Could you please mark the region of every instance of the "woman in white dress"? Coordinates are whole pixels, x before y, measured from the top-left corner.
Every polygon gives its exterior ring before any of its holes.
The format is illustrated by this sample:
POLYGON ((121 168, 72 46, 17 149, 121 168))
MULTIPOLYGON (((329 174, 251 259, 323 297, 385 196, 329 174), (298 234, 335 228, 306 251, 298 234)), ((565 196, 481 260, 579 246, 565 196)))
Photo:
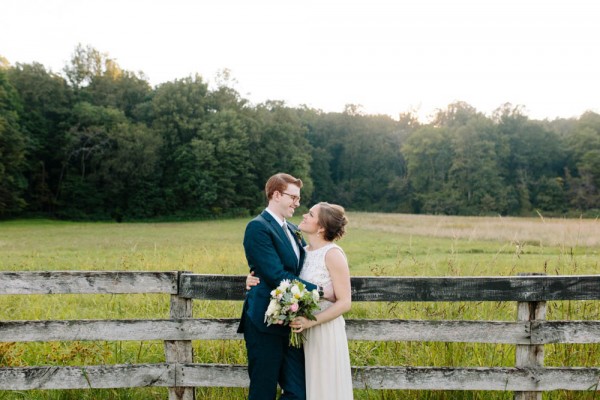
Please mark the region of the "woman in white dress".
MULTIPOLYGON (((345 227, 348 221, 343 207, 323 202, 315 205, 305 214, 299 228, 309 244, 305 247, 306 255, 300 276, 304 280, 323 287, 332 286, 336 299, 335 303, 320 299, 320 310, 315 314, 316 322, 302 317, 296 318, 289 326, 296 332, 303 332, 306 338, 304 345, 307 400, 348 400, 353 399, 351 368, 343 314, 351 309, 351 297, 350 274, 346 256, 342 249, 333 242, 341 238, 345 232, 345 227)), ((257 278, 248 274, 246 282, 247 289, 259 283, 257 278)))
POLYGON ((332 284, 336 299, 334 303, 324 300, 320 301, 320 311, 316 315, 316 321, 309 320, 304 317, 298 317, 289 326, 296 332, 304 332, 306 337, 304 345, 307 400, 317 400, 328 399, 347 400, 353 398, 351 370, 345 326, 344 313, 351 309, 351 289, 348 262, 342 249, 333 242, 344 235, 347 222, 344 209, 340 206, 323 202, 315 205, 304 215, 299 227, 309 244, 306 248, 307 254, 301 271, 300 278, 323 287, 332 284))

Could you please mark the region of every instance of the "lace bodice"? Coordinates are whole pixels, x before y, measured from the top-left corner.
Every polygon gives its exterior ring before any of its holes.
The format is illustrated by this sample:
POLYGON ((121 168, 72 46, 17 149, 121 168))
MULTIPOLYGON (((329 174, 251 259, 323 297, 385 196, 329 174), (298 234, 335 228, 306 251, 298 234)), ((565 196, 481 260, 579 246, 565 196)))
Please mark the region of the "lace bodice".
MULTIPOLYGON (((300 278, 304 280, 323 287, 328 286, 331 282, 331 278, 325 263, 325 257, 328 251, 333 248, 340 249, 343 254, 343 250, 337 245, 333 243, 330 243, 318 249, 310 251, 306 250, 306 255, 300 275, 300 278)), ((320 307, 322 311, 333 303, 326 300, 320 300, 320 307)))

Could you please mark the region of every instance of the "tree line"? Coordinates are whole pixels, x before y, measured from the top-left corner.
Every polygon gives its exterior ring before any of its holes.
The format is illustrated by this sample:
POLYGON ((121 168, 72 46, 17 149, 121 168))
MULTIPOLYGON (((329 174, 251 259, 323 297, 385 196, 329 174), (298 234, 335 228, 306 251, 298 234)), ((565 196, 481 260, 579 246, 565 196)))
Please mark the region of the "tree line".
POLYGON ((42 215, 68 219, 99 219, 132 220, 166 218, 206 218, 220 216, 249 215, 264 206, 263 184, 272 173, 286 171, 304 180, 303 203, 307 205, 324 200, 344 205, 348 210, 463 215, 530 215, 534 214, 598 216, 600 205, 600 115, 589 111, 577 118, 538 121, 529 119, 521 107, 505 103, 488 117, 465 102, 456 102, 437 112, 428 123, 421 123, 412 112, 400 113, 397 119, 382 115, 364 115, 359 106, 348 105, 343 112, 334 113, 303 107, 290 107, 278 100, 254 105, 239 95, 225 69, 213 86, 197 75, 151 86, 143 73, 123 70, 115 61, 92 47, 78 45, 62 73, 54 73, 38 63, 11 65, 0 57, 0 218, 42 215))

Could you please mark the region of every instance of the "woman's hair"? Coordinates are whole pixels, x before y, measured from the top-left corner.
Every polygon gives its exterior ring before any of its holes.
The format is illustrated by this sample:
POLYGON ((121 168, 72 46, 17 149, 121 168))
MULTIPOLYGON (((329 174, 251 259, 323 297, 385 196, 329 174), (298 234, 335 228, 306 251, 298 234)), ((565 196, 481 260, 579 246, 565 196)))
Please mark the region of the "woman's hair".
POLYGON ((324 202, 319 202, 319 210, 318 221, 320 226, 324 228, 323 238, 328 241, 340 240, 345 233, 345 227, 348 222, 348 218, 346 217, 344 208, 341 206, 324 202))
POLYGON ((270 177, 265 186, 265 193, 268 201, 270 201, 273 195, 273 193, 277 191, 281 193, 285 192, 289 184, 293 184, 302 189, 303 184, 301 180, 290 175, 285 173, 279 173, 270 177))

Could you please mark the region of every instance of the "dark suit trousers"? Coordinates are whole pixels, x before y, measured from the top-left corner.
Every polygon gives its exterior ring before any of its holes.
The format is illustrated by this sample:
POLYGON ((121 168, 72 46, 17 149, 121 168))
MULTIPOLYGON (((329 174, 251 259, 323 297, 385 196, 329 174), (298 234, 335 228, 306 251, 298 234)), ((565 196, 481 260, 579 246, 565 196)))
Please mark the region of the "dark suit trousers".
POLYGON ((248 368, 250 380, 249 400, 275 400, 278 382, 283 391, 280 400, 306 400, 304 352, 302 348, 298 349, 289 346, 289 337, 264 333, 257 330, 253 322, 245 316, 244 335, 248 357, 248 368))

